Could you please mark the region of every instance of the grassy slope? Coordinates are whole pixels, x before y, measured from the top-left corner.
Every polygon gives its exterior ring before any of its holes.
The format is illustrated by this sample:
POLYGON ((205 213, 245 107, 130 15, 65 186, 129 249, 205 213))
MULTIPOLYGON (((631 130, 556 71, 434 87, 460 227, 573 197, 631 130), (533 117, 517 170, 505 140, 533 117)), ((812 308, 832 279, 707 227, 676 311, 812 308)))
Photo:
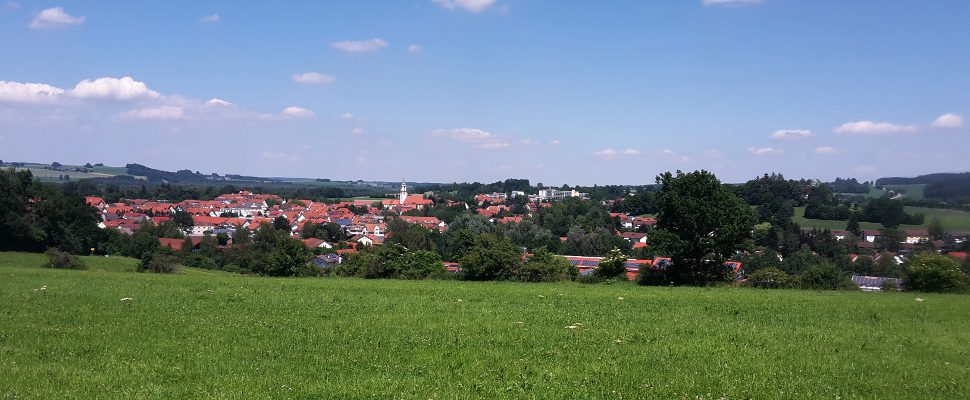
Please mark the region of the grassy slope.
MULTIPOLYGON (((933 218, 940 218, 945 229, 951 231, 965 231, 970 230, 970 213, 958 210, 941 209, 920 207, 905 207, 906 213, 921 213, 926 215, 923 225, 901 225, 900 229, 916 229, 927 226, 933 218)), ((836 221, 828 220, 808 219, 804 217, 804 207, 796 207, 793 221, 797 223, 804 229, 809 229, 816 227, 820 229, 843 230, 846 228, 847 221, 836 221)), ((883 224, 879 224, 864 222, 860 222, 861 229, 881 229, 883 224)))
POLYGON ((915 295, 846 292, 770 291, 740 289, 643 288, 625 284, 605 285, 378 281, 350 279, 279 279, 232 276, 170 275, 53 270, 9 266, 17 260, 0 262, 0 311, 0 359, 5 378, 0 381, 0 398, 189 398, 600 398, 959 398, 970 391, 970 296, 926 295, 923 303, 914 302, 915 295))
POLYGON ((907 184, 905 185, 884 185, 884 188, 894 190, 898 192, 903 192, 904 198, 912 200, 919 200, 923 199, 924 195, 924 189, 927 184, 907 184))

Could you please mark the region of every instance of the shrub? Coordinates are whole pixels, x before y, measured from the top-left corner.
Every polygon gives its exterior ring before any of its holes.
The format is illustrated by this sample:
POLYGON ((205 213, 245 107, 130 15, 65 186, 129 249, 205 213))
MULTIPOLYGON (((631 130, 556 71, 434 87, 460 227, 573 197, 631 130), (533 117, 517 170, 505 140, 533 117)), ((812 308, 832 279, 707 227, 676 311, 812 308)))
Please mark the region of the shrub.
POLYGON ((799 282, 798 277, 792 276, 777 268, 770 267, 755 271, 749 275, 745 283, 746 286, 771 289, 790 288, 799 287, 799 282))
POLYGON ((167 247, 163 247, 150 255, 143 258, 139 266, 139 271, 141 272, 172 273, 176 271, 179 263, 178 257, 173 253, 171 249, 167 247))
POLYGON ((535 251, 535 254, 519 267, 515 272, 515 279, 526 282, 551 282, 575 279, 578 274, 578 270, 563 257, 554 255, 544 248, 540 248, 535 251))
POLYGON ((617 248, 613 248, 601 261, 594 273, 605 278, 617 278, 625 274, 626 270, 625 266, 626 260, 626 256, 617 248))
POLYGON ((217 269, 217 265, 213 259, 205 256, 201 254, 196 253, 183 258, 183 265, 190 267, 204 269, 217 269))
POLYGON ((668 275, 668 272, 664 269, 659 269, 647 266, 641 267, 636 279, 637 284, 645 286, 660 286, 672 284, 672 281, 668 275))
POLYGON ((913 256, 905 265, 906 287, 912 290, 928 292, 954 292, 966 290, 968 283, 967 275, 961 271, 959 263, 951 257, 942 255, 925 253, 913 256))
POLYGON ((54 248, 50 248, 45 253, 48 257, 49 261, 43 265, 48 268, 67 269, 85 269, 86 267, 79 257, 75 256, 63 251, 54 248))
POLYGON ((406 252, 395 260, 392 264, 393 269, 395 269, 399 278, 406 279, 425 279, 437 271, 443 270, 443 265, 439 256, 436 252, 421 250, 406 252))
POLYGON ((854 287, 849 278, 831 264, 827 263, 820 263, 811 266, 803 272, 799 278, 800 286, 806 289, 829 290, 846 289, 854 287))
POLYGON ((899 290, 899 288, 898 288, 895 280, 885 280, 881 288, 882 292, 895 292, 899 290))

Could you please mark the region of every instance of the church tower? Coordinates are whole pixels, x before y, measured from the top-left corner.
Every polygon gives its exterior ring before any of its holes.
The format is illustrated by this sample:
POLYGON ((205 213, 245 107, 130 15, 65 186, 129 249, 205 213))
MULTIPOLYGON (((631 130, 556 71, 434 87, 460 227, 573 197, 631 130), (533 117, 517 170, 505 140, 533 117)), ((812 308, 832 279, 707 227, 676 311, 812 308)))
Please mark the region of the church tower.
POLYGON ((400 204, 403 205, 408 195, 407 190, 407 186, 406 181, 402 180, 400 192, 400 204))

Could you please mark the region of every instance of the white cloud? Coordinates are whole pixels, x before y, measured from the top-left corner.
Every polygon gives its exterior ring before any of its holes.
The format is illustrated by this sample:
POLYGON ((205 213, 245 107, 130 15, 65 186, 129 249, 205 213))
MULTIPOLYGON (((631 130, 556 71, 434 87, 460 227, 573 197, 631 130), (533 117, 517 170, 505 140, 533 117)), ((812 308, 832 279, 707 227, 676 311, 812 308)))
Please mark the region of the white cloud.
POLYGON ((335 82, 336 78, 333 75, 316 72, 307 72, 305 73, 300 73, 292 75, 292 80, 297 83, 306 84, 329 84, 335 82))
POLYGON ((124 100, 132 100, 142 98, 156 98, 160 97, 159 93, 149 89, 145 83, 135 80, 127 76, 120 78, 115 78, 107 77, 99 78, 93 81, 89 80, 84 80, 80 82, 71 90, 70 94, 74 97, 85 99, 106 99, 123 101, 124 100))
POLYGON ((477 13, 485 10, 492 6, 496 3, 496 0, 433 0, 431 1, 447 9, 463 9, 470 12, 477 13))
POLYGON ((282 112, 282 116, 285 118, 310 118, 316 115, 313 111, 303 108, 295 106, 291 106, 285 108, 282 112))
POLYGON ((374 38, 369 40, 349 41, 341 41, 333 42, 330 44, 333 48, 347 52, 357 53, 360 52, 371 52, 379 50, 388 46, 389 43, 380 38, 374 38))
POLYGON ((174 106, 160 106, 158 107, 151 107, 128 111, 118 116, 124 119, 136 119, 159 120, 164 120, 183 119, 185 112, 182 107, 174 106))
POLYGON ((6 4, 7 8, 14 10, 17 10, 21 8, 21 4, 17 2, 13 1, 7 1, 6 4))
POLYGON ((559 139, 554 139, 550 141, 550 144, 554 145, 558 145, 562 143, 561 142, 559 139))
POLYGON ((415 44, 413 44, 409 46, 407 51, 410 53, 415 54, 419 54, 423 53, 423 47, 415 44))
POLYGON ((497 141, 495 142, 489 142, 477 144, 472 147, 482 149, 503 149, 510 146, 509 142, 497 141))
POLYGON ((747 150, 752 154, 760 156, 765 155, 774 155, 783 153, 783 151, 779 149, 776 149, 769 147, 758 148, 752 147, 747 150))
POLYGON ((527 145, 527 146, 531 145, 535 145, 539 144, 537 141, 530 138, 526 138, 519 141, 523 145, 527 145))
POLYGON ((461 143, 470 145, 474 148, 485 149, 503 149, 512 146, 507 140, 490 132, 475 128, 455 128, 453 129, 437 129, 431 132, 431 137, 444 137, 461 143))
POLYGON ((762 2, 764 0, 702 0, 702 4, 706 6, 740 6, 757 4, 762 2))
POLYGON ((40 83, 25 83, 4 81, 0 81, 0 102, 25 103, 44 103, 56 101, 66 90, 46 84, 40 83))
POLYGON ((821 146, 823 147, 818 147, 813 151, 817 154, 832 155, 837 154, 841 152, 840 150, 830 146, 821 146))
POLYGON ((780 140, 795 140, 802 139, 814 136, 814 134, 811 130, 803 129, 786 129, 774 131, 770 137, 771 139, 780 140))
POLYGON ((364 130, 361 128, 357 127, 352 130, 351 133, 355 135, 360 135, 364 133, 364 130))
POLYGON ((233 103, 221 99, 215 98, 208 100, 205 104, 208 106, 217 106, 222 107, 229 106, 233 106, 233 103))
POLYGON ((872 173, 876 171, 877 170, 873 167, 868 165, 861 165, 863 166, 859 166, 854 169, 854 172, 864 174, 872 173))
POLYGON ((471 142, 489 139, 495 136, 491 133, 480 129, 472 128, 457 128, 453 129, 437 129, 431 132, 432 136, 446 137, 463 142, 471 142))
POLYGON ((377 141, 377 143, 378 145, 387 147, 388 146, 392 146, 394 143, 392 141, 385 139, 381 139, 377 141))
POLYGON ((611 159, 616 157, 620 153, 616 150, 611 148, 605 148, 607 149, 598 150, 592 154, 596 157, 611 159))
POLYGON ((687 162, 690 160, 687 156, 679 154, 674 151, 670 149, 665 149, 661 151, 663 156, 670 160, 678 162, 687 162))
POLYGON ((350 121, 356 120, 356 118, 353 114, 348 112, 341 115, 339 118, 345 120, 352 120, 350 121))
POLYGON ((631 148, 627 148, 622 150, 618 150, 611 148, 606 148, 601 150, 600 150, 593 153, 593 156, 600 158, 607 159, 615 159, 621 157, 633 157, 638 156, 642 153, 639 150, 631 148))
POLYGON ((961 128, 963 125, 963 120, 961 116, 953 113, 948 113, 940 116, 933 121, 931 125, 934 128, 948 129, 953 128, 961 128))
POLYGON ((917 132, 917 127, 909 125, 901 125, 883 122, 863 121, 855 121, 846 123, 835 128, 835 132, 841 134, 868 135, 880 135, 917 132))
POLYGON ((67 14, 62 7, 52 7, 44 10, 36 14, 29 24, 30 29, 51 29, 83 24, 85 21, 85 16, 75 17, 67 14))
POLYGON ((216 23, 221 21, 221 17, 217 14, 211 14, 213 15, 209 15, 202 17, 199 21, 199 22, 206 23, 216 23))

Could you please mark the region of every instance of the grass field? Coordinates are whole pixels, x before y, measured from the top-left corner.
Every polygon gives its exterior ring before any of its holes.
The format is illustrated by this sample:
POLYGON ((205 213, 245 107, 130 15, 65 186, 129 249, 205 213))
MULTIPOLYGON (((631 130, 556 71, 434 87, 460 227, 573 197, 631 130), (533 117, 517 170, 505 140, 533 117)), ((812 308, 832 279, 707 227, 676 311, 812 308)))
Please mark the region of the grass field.
POLYGON ((477 283, 450 281, 372 281, 353 279, 283 279, 195 273, 164 275, 119 272, 90 258, 88 271, 49 270, 33 266, 38 257, 0 252, 0 363, 3 367, 0 398, 517 398, 681 398, 688 399, 781 398, 964 398, 970 391, 970 296, 893 293, 774 291, 734 288, 647 288, 626 284, 613 285, 477 283))
POLYGON ((896 191, 898 193, 902 193, 905 199, 914 200, 921 200, 924 196, 924 192, 925 184, 908 184, 904 185, 884 185, 884 188, 896 191))
MULTIPOLYGON (((927 225, 935 218, 939 218, 947 231, 970 231, 970 213, 963 211, 957 210, 917 207, 905 207, 906 212, 912 214, 921 213, 925 215, 924 225, 901 225, 899 229, 916 229, 923 228, 927 225)), ((842 230, 846 229, 847 221, 809 219, 804 217, 804 207, 796 207, 793 221, 798 224, 802 229, 811 229, 815 227, 819 229, 842 230)), ((860 229, 882 229, 882 224, 864 222, 860 222, 860 229)))

